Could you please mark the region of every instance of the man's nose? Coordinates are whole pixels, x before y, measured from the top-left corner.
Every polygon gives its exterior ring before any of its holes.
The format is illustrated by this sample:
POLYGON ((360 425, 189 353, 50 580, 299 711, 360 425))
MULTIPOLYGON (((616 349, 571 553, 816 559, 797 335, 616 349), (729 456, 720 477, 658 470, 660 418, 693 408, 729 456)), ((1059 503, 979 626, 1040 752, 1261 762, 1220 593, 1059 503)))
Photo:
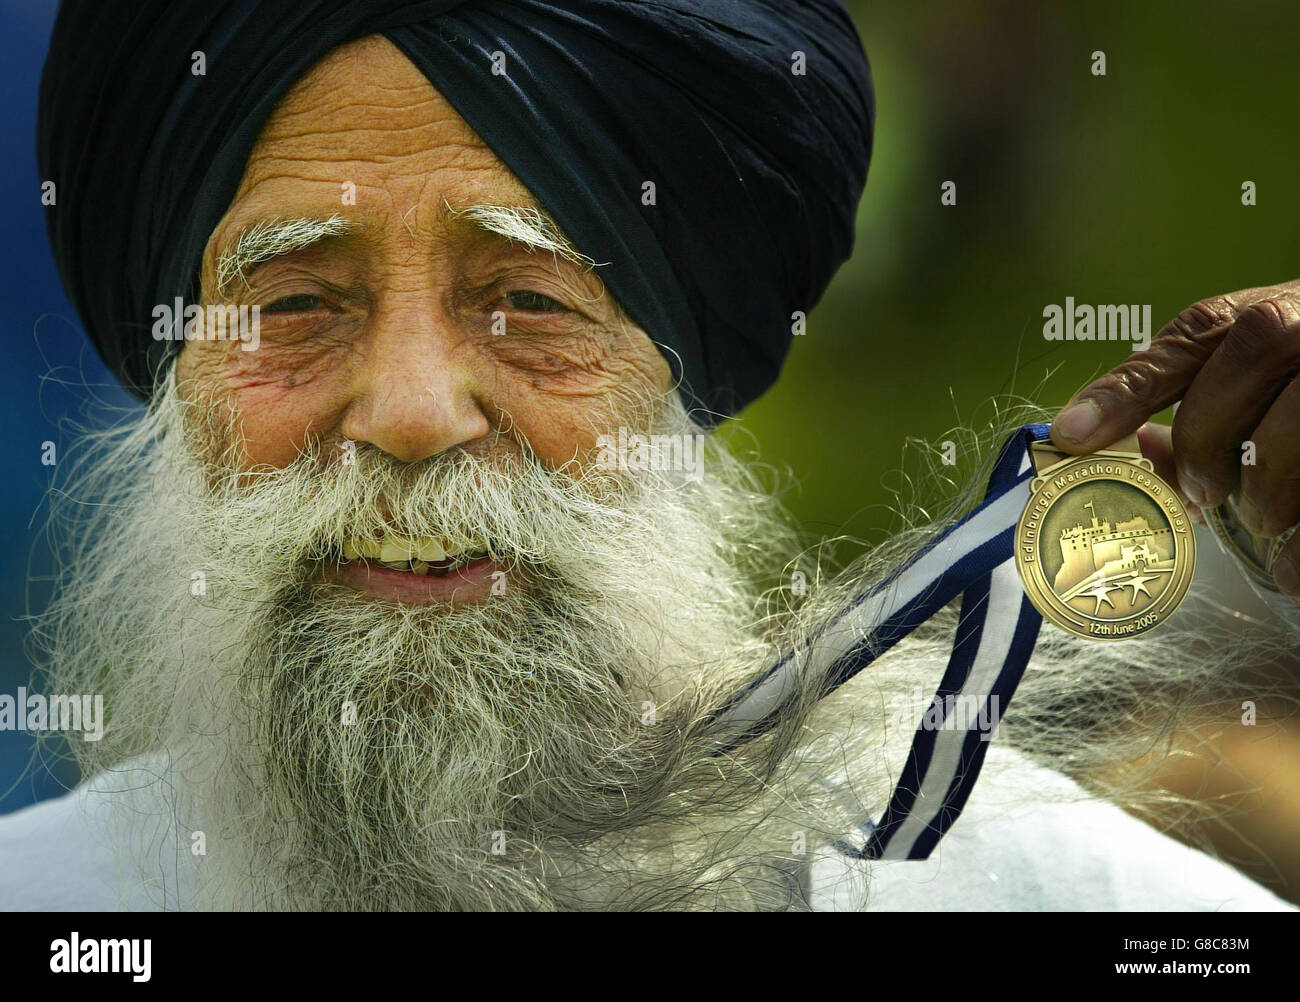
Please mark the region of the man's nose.
POLYGON ((353 395, 340 431, 350 440, 369 442, 403 462, 416 462, 481 439, 491 431, 492 424, 482 408, 478 357, 472 346, 434 294, 403 297, 387 303, 373 317, 353 386, 353 395))

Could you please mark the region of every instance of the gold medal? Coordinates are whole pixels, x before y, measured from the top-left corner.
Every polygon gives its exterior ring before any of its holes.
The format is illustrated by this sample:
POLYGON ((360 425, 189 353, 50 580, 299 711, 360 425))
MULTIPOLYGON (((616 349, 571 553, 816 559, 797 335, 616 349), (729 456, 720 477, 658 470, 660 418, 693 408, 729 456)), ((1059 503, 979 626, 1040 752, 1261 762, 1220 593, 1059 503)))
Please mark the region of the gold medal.
POLYGON ((1031 497, 1016 527, 1015 562, 1029 600, 1046 619, 1077 635, 1104 640, 1128 639, 1150 631, 1167 620, 1186 595, 1195 568, 1195 541, 1191 520, 1178 494, 1154 473, 1153 464, 1142 456, 1134 434, 1109 448, 1086 456, 1070 456, 1054 448, 1050 442, 1034 443, 1030 450, 1037 474, 1030 483, 1031 497))

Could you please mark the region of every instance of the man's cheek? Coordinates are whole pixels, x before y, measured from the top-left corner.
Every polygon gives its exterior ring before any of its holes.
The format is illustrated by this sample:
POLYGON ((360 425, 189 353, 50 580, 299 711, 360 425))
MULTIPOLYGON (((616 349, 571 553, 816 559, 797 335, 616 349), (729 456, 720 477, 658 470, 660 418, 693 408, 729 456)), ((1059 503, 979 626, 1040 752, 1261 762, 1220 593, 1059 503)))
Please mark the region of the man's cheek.
POLYGON ((521 398, 529 400, 533 408, 551 412, 549 418, 553 424, 566 417, 569 424, 593 435, 616 430, 619 425, 638 426, 646 422, 648 411, 646 404, 656 399, 667 389, 671 375, 665 363, 662 379, 651 361, 634 356, 610 353, 590 345, 567 345, 559 347, 512 349, 510 361, 516 364, 500 366, 505 375, 499 384, 511 386, 510 396, 517 408, 521 398))
POLYGON ((599 324, 574 321, 560 321, 544 318, 527 323, 513 322, 498 335, 478 339, 497 364, 533 379, 540 385, 546 381, 577 385, 587 381, 596 387, 607 384, 619 374, 621 360, 611 349, 609 332, 599 324))
POLYGON ((243 437, 240 443, 246 468, 251 469, 268 466, 280 469, 291 464, 305 445, 305 436, 285 430, 289 421, 296 419, 291 416, 280 420, 274 412, 253 411, 246 415, 246 420, 242 423, 243 437))
POLYGON ((261 317, 253 335, 239 343, 239 351, 230 354, 226 368, 232 378, 244 378, 262 381, 280 380, 292 386, 311 378, 318 373, 338 368, 350 356, 359 336, 358 324, 350 320, 285 318, 274 315, 261 317))
POLYGON ((602 389, 547 386, 543 389, 530 380, 502 381, 498 407, 503 415, 503 425, 527 443, 529 449, 548 468, 557 469, 576 460, 584 467, 598 454, 600 436, 617 436, 619 425, 633 427, 620 408, 621 395, 602 389))
POLYGON ((231 434, 237 438, 244 457, 244 465, 250 467, 266 465, 281 469, 293 462, 308 443, 308 433, 318 437, 334 426, 332 395, 321 379, 290 375, 282 380, 230 380, 223 388, 235 417, 231 434))

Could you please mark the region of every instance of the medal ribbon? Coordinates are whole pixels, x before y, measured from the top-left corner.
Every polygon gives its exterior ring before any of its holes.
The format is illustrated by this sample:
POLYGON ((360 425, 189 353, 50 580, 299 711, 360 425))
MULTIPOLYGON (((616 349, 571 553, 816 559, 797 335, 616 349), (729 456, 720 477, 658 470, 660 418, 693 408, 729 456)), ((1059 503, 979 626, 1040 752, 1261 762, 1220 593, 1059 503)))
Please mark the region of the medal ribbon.
POLYGON ((841 853, 864 859, 926 859, 960 814, 978 777, 996 723, 1008 706, 1034 648, 1042 618, 1023 592, 1013 553, 1015 527, 1030 497, 1029 484, 1035 474, 1029 446, 1048 437, 1048 424, 1023 426, 1003 447, 981 504, 885 579, 865 590, 843 611, 797 649, 786 654, 715 716, 714 727, 732 732, 717 755, 766 731, 778 720, 808 672, 825 680, 824 694, 836 690, 959 595, 962 599, 951 657, 928 712, 916 732, 904 767, 881 819, 863 824, 870 837, 862 850, 838 842, 841 853), (953 726, 945 719, 956 707, 980 707, 953 726), (980 723, 992 720, 992 731, 980 731, 980 723))

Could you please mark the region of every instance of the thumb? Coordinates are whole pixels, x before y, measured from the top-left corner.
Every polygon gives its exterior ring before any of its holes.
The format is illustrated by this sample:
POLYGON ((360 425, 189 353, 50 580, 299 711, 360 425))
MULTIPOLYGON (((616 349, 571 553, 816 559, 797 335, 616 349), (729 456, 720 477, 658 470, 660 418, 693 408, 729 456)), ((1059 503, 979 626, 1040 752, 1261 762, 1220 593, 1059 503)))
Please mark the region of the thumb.
POLYGON ((1148 418, 1181 398, 1203 365, 1225 336, 1237 316, 1237 304, 1232 297, 1222 296, 1201 302, 1185 310, 1158 333, 1146 350, 1135 351, 1125 361, 1077 393, 1055 419, 1052 426, 1052 441, 1065 452, 1080 454, 1100 449, 1137 430, 1148 418))

